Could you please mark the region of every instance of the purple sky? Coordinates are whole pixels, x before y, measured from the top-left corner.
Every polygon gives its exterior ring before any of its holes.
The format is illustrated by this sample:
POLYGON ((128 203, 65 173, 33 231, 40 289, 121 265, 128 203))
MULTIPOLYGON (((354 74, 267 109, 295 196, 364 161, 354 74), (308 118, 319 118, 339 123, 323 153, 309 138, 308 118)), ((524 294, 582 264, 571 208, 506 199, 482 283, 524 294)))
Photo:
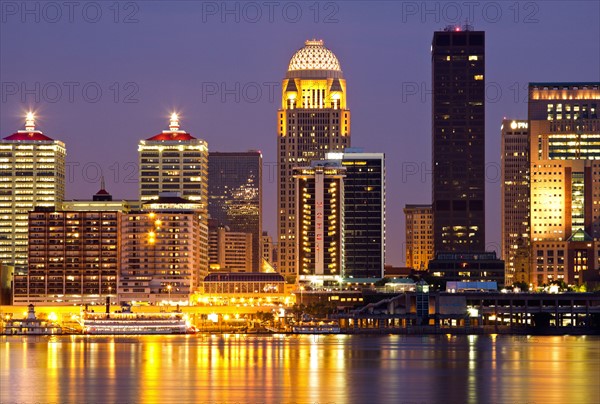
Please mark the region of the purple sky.
POLYGON ((387 154, 387 263, 404 265, 404 204, 430 202, 431 132, 431 80, 430 47, 433 31, 469 18, 477 30, 486 30, 486 82, 488 89, 486 121, 487 199, 487 248, 500 250, 500 219, 500 128, 502 117, 526 118, 526 87, 528 82, 600 81, 600 3, 594 1, 508 2, 248 2, 152 1, 130 2, 80 2, 71 9, 64 2, 8 1, 0 1, 0 134, 3 138, 24 127, 24 112, 30 108, 38 112, 37 127, 47 135, 67 143, 68 158, 67 198, 87 198, 99 189, 99 168, 103 171, 109 191, 117 198, 137 198, 137 142, 167 129, 170 111, 180 112, 182 129, 208 141, 210 151, 262 150, 265 164, 264 228, 276 236, 275 193, 276 112, 280 105, 281 82, 292 54, 309 38, 320 38, 338 56, 348 85, 348 103, 352 113, 352 146, 387 154))

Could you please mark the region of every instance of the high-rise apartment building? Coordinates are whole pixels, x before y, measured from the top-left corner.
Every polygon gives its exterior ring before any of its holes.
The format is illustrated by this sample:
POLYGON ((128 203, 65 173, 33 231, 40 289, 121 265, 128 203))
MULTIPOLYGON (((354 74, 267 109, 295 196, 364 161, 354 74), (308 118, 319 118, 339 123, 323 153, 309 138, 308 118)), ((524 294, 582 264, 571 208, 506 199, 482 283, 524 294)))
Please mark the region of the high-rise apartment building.
POLYGON ((563 281, 568 284, 580 284, 582 280, 582 271, 598 268, 600 261, 599 243, 600 235, 600 123, 598 112, 600 101, 600 83, 530 83, 528 111, 529 118, 531 174, 530 207, 531 269, 530 283, 535 287, 557 281, 563 281))
POLYGON ((309 166, 311 161, 325 158, 325 153, 330 152, 342 151, 350 145, 350 112, 347 107, 346 96, 347 92, 346 83, 338 59, 320 40, 310 40, 305 42, 305 46, 296 52, 290 60, 287 73, 282 83, 282 106, 278 113, 278 141, 277 145, 278 161, 278 210, 277 214, 278 236, 278 271, 285 276, 295 276, 298 263, 296 248, 301 240, 297 240, 296 219, 299 213, 295 210, 297 197, 294 177, 294 167, 309 166))
POLYGON ((432 166, 433 170, 432 189, 432 203, 434 227, 434 251, 439 252, 485 251, 485 64, 485 33, 481 31, 473 31, 469 25, 463 28, 451 27, 434 33, 432 47, 432 79, 433 87, 432 130, 432 166))
POLYGON ((249 151, 247 152, 210 152, 208 158, 208 211, 210 218, 216 220, 218 226, 228 227, 230 232, 251 234, 252 242, 252 260, 251 271, 260 272, 262 263, 260 246, 262 234, 262 155, 260 151, 249 151))
POLYGON ((138 145, 139 163, 140 170, 139 175, 139 200, 143 202, 158 198, 160 192, 177 192, 184 198, 199 204, 201 211, 206 211, 208 204, 208 189, 207 185, 208 177, 208 146, 206 141, 194 137, 180 128, 178 114, 172 114, 169 129, 146 140, 141 140, 138 145))
POLYGON ((165 302, 188 304, 192 294, 197 291, 200 283, 208 273, 208 229, 203 218, 201 203, 192 202, 180 197, 175 193, 162 193, 157 200, 145 203, 142 210, 129 212, 121 215, 121 234, 120 263, 118 286, 118 297, 121 302, 139 301, 155 304, 165 302))
POLYGON ((13 301, 16 305, 34 303, 67 305, 74 304, 103 303, 107 296, 116 296, 119 246, 119 216, 130 208, 127 201, 113 201, 111 196, 103 187, 94 196, 92 200, 79 200, 65 201, 57 207, 38 207, 29 213, 29 230, 28 234, 29 248, 29 263, 28 272, 14 275, 13 301))
POLYGON ((428 262, 434 258, 433 239, 433 217, 431 205, 406 204, 404 209, 405 217, 406 262, 406 267, 421 271, 427 270, 428 262))
POLYGON ((297 189, 297 238, 298 242, 297 249, 299 281, 308 282, 318 286, 332 282, 341 282, 344 272, 344 173, 345 169, 336 161, 324 161, 313 161, 310 167, 301 167, 294 169, 297 189))
POLYGON ((386 227, 385 194, 385 153, 365 153, 359 148, 346 148, 345 153, 327 153, 327 160, 337 160, 341 166, 345 168, 344 187, 344 252, 345 260, 343 277, 349 280, 372 278, 383 278, 385 261, 385 231, 386 227))
POLYGON ((28 212, 33 210, 37 207, 54 207, 61 203, 65 195, 65 166, 66 148, 63 142, 50 138, 35 128, 34 115, 30 112, 27 116, 25 130, 21 130, 5 138, 0 141, 0 261, 6 266, 14 266, 18 273, 24 274, 27 268, 28 242, 28 212))
POLYGON ((529 136, 528 122, 524 120, 512 120, 506 119, 502 121, 501 132, 501 226, 502 258, 505 262, 505 284, 510 286, 517 282, 529 284, 530 257, 529 220, 530 197, 529 136))

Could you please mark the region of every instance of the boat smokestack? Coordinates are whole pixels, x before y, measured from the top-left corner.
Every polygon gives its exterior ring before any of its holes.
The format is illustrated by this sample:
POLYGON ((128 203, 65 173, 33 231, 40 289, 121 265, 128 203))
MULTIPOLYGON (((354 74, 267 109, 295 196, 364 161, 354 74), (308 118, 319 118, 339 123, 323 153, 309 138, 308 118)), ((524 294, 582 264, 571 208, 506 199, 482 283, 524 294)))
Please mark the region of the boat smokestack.
POLYGON ((105 307, 106 309, 106 314, 109 314, 110 312, 110 296, 107 296, 106 299, 105 307))

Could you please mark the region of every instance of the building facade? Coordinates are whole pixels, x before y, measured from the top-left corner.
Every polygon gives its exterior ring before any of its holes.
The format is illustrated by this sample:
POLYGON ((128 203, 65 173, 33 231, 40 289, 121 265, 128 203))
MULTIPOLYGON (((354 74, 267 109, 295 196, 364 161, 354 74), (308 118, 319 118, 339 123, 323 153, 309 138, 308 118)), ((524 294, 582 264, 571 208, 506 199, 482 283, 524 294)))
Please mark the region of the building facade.
POLYGON ((481 31, 473 31, 467 26, 463 28, 451 27, 434 33, 432 47, 432 72, 433 94, 432 117, 432 168, 433 172, 432 185, 432 203, 434 227, 434 251, 445 252, 485 251, 485 33, 481 31))
POLYGON ((202 217, 201 204, 189 201, 174 194, 163 193, 158 199, 143 205, 143 210, 126 213, 121 216, 121 233, 120 268, 118 284, 118 297, 121 302, 135 301, 156 304, 188 304, 193 293, 197 291, 201 281, 208 274, 208 229, 202 217))
POLYGON ((27 116, 25 130, 21 130, 5 138, 0 141, 0 262, 7 267, 11 266, 15 267, 15 273, 25 274, 28 266, 28 212, 33 210, 37 207, 54 207, 61 203, 65 195, 65 168, 66 148, 63 142, 50 138, 35 128, 34 115, 30 112, 27 116))
POLYGON ((102 184, 101 190, 93 196, 92 200, 81 200, 63 201, 57 209, 50 207, 38 207, 29 213, 28 249, 29 265, 27 273, 15 275, 13 299, 15 305, 34 303, 66 305, 95 303, 102 304, 106 297, 116 297, 117 287, 118 257, 120 240, 119 225, 120 214, 129 210, 127 201, 114 201, 102 184))
POLYGON ((336 161, 323 161, 313 161, 310 167, 300 167, 295 169, 296 188, 298 197, 296 206, 297 218, 296 226, 298 230, 296 236, 298 241, 296 254, 298 258, 298 267, 299 281, 308 282, 318 287, 328 283, 334 283, 341 282, 344 272, 345 259, 344 254, 345 237, 344 218, 344 168, 336 161))
POLYGON ((271 265, 275 264, 274 263, 273 256, 273 240, 271 236, 265 231, 263 231, 261 239, 261 243, 262 259, 271 265))
POLYGON ((206 212, 208 204, 208 145, 206 141, 194 137, 185 131, 180 129, 178 115, 172 114, 169 129, 146 140, 141 140, 138 145, 139 163, 140 170, 139 175, 139 198, 143 203, 157 198, 161 192, 179 192, 180 196, 200 205, 200 211, 206 212))
POLYGON ((226 227, 220 226, 215 228, 209 228, 209 265, 210 271, 245 272, 257 272, 253 270, 253 238, 251 233, 233 232, 226 227))
POLYGON ((557 282, 569 284, 582 284, 582 271, 597 269, 600 265, 599 241, 600 233, 600 143, 600 121, 597 108, 600 104, 600 82, 588 83, 530 83, 528 108, 530 137, 531 181, 530 193, 531 207, 531 275, 530 284, 535 287, 557 282))
POLYGON ((405 219, 406 260, 406 266, 415 270, 422 271, 427 270, 428 262, 434 258, 433 239, 433 217, 431 205, 423 205, 407 204, 404 209, 405 219))
POLYGON ((231 232, 238 233, 250 233, 252 240, 252 262, 251 271, 260 272, 262 263, 260 246, 262 234, 262 154, 258 151, 249 151, 247 152, 210 152, 208 159, 208 211, 210 218, 216 220, 218 226, 227 226, 231 232))
POLYGON ((472 252, 468 253, 436 253, 434 259, 429 262, 428 269, 432 276, 441 278, 444 281, 475 282, 495 282, 500 287, 504 286, 505 266, 504 261, 497 258, 495 252, 472 252))
POLYGON ((502 258, 505 262, 506 277, 505 284, 509 286, 516 282, 529 284, 530 262, 529 214, 530 206, 530 161, 529 152, 530 144, 528 122, 524 120, 512 120, 504 119, 501 128, 501 228, 502 258))
POLYGON ((354 279, 383 278, 385 262, 385 241, 386 219, 385 157, 384 153, 364 153, 361 149, 347 148, 344 153, 327 153, 327 160, 338 160, 340 165, 345 168, 344 187, 344 251, 345 261, 343 277, 350 281, 354 279))
POLYGON ((13 301, 15 305, 32 303, 37 304, 102 304, 106 297, 115 296, 117 291, 117 278, 120 211, 57 211, 52 208, 39 207, 29 213, 29 268, 26 275, 15 275, 14 280, 14 288, 13 301))
POLYGON ((298 267, 297 246, 300 241, 296 239, 297 235, 296 186, 294 176, 294 167, 309 166, 311 161, 324 159, 326 152, 342 151, 350 145, 350 113, 346 101, 347 87, 338 59, 320 40, 310 40, 305 42, 305 46, 296 52, 290 60, 287 73, 282 83, 282 106, 278 113, 278 140, 277 144, 278 162, 278 210, 277 215, 278 237, 278 261, 277 270, 284 276, 296 276, 298 267))

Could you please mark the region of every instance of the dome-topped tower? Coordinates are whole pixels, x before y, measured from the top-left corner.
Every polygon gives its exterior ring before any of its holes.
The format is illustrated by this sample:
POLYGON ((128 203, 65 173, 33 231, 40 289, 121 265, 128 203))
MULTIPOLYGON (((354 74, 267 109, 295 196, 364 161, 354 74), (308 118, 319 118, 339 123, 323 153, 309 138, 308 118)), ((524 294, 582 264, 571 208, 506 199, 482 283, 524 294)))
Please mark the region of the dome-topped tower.
POLYGON ((333 52, 324 46, 323 40, 318 40, 314 39, 305 41, 305 46, 297 51, 292 57, 289 63, 288 70, 286 77, 289 78, 344 78, 339 61, 333 52))
MULTIPOLYGON (((313 160, 323 160, 328 152, 342 153, 345 148, 350 146, 350 112, 347 106, 347 88, 340 63, 334 53, 325 47, 322 40, 311 39, 304 42, 304 47, 296 51, 290 59, 286 75, 282 82, 281 108, 278 112, 278 149, 280 174, 278 178, 279 212, 278 221, 279 263, 278 271, 284 276, 299 276, 301 281, 306 281, 314 275, 299 269, 296 248, 306 235, 305 231, 312 233, 316 230, 306 230, 307 226, 297 224, 296 202, 308 207, 309 202, 298 194, 293 174, 296 167, 309 166, 313 160)), ((321 262, 325 259, 322 254, 328 247, 324 245, 318 245, 321 262)), ((336 276, 343 274, 343 268, 337 268, 336 276)))

